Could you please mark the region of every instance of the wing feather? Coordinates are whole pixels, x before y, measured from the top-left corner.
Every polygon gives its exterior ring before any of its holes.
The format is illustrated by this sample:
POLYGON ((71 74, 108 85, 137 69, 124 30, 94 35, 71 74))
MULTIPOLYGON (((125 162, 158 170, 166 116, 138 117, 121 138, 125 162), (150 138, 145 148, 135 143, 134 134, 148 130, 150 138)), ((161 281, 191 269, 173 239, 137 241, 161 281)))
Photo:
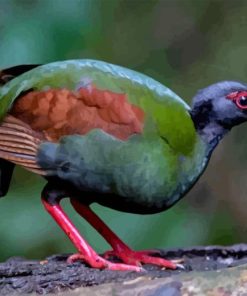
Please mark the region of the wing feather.
POLYGON ((8 115, 0 125, 0 158, 2 158, 22 166, 27 169, 41 175, 47 174, 41 169, 37 163, 36 157, 39 146, 43 139, 42 135, 35 132, 29 127, 24 123, 20 120, 12 116, 8 115))
MULTIPOLYGON (((93 129, 101 129, 121 140, 127 140, 131 135, 142 133, 144 122, 144 113, 141 108, 128 102, 127 95, 120 93, 116 93, 106 90, 100 90, 91 84, 81 88, 76 91, 72 91, 67 89, 51 89, 43 91, 31 91, 17 99, 10 112, 14 116, 18 118, 28 125, 33 131, 42 132, 47 140, 53 142, 57 142, 63 136, 77 134, 82 135, 86 134, 93 129)), ((31 135, 26 137, 28 140, 33 138, 31 135)))

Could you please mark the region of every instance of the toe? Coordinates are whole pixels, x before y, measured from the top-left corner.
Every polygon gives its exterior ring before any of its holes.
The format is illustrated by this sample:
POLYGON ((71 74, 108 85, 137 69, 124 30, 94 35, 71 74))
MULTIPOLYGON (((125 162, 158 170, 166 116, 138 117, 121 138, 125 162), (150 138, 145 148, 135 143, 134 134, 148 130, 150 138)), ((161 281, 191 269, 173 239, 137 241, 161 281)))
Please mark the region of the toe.
POLYGON ((67 262, 70 264, 75 262, 79 260, 84 261, 84 256, 81 254, 78 253, 71 255, 67 258, 67 262))

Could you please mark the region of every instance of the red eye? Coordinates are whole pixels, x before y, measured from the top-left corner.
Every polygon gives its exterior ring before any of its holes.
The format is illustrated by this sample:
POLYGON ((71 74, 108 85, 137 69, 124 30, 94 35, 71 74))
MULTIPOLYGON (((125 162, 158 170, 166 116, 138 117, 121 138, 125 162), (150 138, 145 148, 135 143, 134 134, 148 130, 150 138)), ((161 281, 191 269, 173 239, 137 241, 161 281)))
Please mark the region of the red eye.
POLYGON ((231 100, 236 104, 238 108, 243 109, 241 110, 247 109, 247 91, 241 91, 239 92, 234 92, 229 94, 226 98, 231 100))
POLYGON ((237 97, 236 101, 236 105, 240 108, 243 109, 247 109, 247 96, 240 96, 242 97, 237 97))

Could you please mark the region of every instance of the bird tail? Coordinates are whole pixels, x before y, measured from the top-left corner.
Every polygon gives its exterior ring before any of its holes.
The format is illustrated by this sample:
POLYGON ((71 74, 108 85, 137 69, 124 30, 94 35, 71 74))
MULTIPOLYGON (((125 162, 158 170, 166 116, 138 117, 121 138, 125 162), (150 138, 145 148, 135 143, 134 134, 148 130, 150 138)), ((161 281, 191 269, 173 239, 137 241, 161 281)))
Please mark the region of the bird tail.
POLYGON ((16 77, 30 70, 39 66, 41 65, 39 64, 31 64, 29 65, 20 65, 12 67, 2 70, 0 70, 0 86, 4 85, 6 83, 16 77))

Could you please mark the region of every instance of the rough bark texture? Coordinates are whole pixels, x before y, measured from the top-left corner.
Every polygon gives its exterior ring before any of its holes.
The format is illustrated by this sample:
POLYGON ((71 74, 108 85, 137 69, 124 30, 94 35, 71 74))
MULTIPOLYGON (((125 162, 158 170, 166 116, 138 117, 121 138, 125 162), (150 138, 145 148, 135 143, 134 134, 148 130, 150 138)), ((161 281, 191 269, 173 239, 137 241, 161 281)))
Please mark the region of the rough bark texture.
POLYGON ((157 267, 145 265, 147 273, 124 272, 120 272, 104 270, 101 271, 86 267, 82 262, 77 262, 73 264, 66 264, 67 255, 55 255, 42 262, 26 260, 22 258, 11 258, 4 263, 0 263, 0 295, 17 295, 58 293, 61 295, 83 295, 87 296, 96 295, 119 295, 123 296, 128 295, 149 296, 153 295, 157 296, 200 295, 220 296, 237 295, 247 295, 247 245, 237 245, 230 247, 200 247, 188 249, 181 249, 162 251, 162 256, 169 259, 182 258, 184 261, 185 270, 179 270, 173 271, 163 270, 157 267))

